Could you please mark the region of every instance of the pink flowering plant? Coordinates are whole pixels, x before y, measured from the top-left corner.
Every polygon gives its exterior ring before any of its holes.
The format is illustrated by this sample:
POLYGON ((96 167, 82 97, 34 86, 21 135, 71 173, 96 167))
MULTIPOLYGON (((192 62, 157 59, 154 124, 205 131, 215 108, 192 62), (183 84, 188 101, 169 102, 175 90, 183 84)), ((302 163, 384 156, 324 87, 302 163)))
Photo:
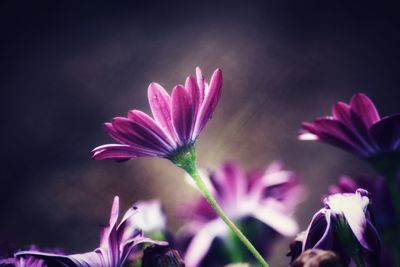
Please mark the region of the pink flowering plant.
POLYGON ((290 266, 346 266, 367 267, 396 265, 400 263, 400 203, 399 190, 400 168, 400 114, 381 117, 372 101, 365 95, 360 93, 353 96, 349 103, 338 102, 333 106, 332 115, 301 124, 300 140, 316 140, 341 148, 370 163, 380 173, 377 179, 354 179, 344 176, 335 184, 326 189, 322 206, 310 220, 309 226, 302 233, 294 215, 299 205, 305 198, 307 190, 296 173, 277 161, 254 170, 246 170, 237 163, 228 160, 215 170, 197 167, 196 141, 215 111, 222 94, 223 79, 221 70, 217 68, 207 82, 200 69, 196 67, 195 76, 188 76, 183 84, 176 85, 170 94, 158 83, 151 83, 148 88, 148 100, 151 111, 151 116, 139 110, 128 111, 126 117, 116 117, 104 124, 106 132, 115 141, 110 144, 100 145, 92 150, 92 158, 96 160, 110 159, 121 162, 140 157, 156 157, 166 159, 185 171, 191 182, 199 191, 199 196, 184 204, 177 212, 184 222, 183 226, 175 233, 169 230, 167 218, 161 203, 158 199, 137 202, 119 218, 119 197, 115 196, 111 210, 109 224, 101 229, 99 246, 91 251, 74 254, 31 248, 14 251, 11 255, 0 254, 0 267, 12 266, 21 267, 125 267, 129 266, 156 267, 207 267, 230 266, 234 263, 242 263, 235 266, 270 266, 266 261, 272 253, 274 241, 284 238, 293 240, 287 260, 290 266))

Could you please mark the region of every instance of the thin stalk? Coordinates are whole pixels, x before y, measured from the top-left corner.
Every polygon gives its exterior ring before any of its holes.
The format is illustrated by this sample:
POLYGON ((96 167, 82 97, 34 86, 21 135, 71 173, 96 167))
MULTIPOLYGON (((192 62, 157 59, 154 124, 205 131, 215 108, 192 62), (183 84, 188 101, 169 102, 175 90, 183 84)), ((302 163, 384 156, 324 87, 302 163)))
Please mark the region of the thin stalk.
POLYGON ((261 255, 252 244, 244 235, 238 227, 228 218, 215 200, 210 193, 199 174, 196 167, 191 173, 189 173, 195 182, 199 189, 202 194, 206 199, 219 216, 227 225, 237 236, 249 250, 260 263, 263 267, 269 267, 268 263, 264 259, 261 255))
POLYGON ((245 236, 241 231, 227 216, 220 207, 211 194, 207 188, 200 175, 197 168, 197 158, 196 151, 194 145, 192 145, 182 149, 169 157, 170 160, 177 166, 185 170, 192 178, 196 184, 200 191, 203 196, 204 196, 211 206, 219 216, 248 249, 250 251, 263 267, 269 267, 268 263, 265 260, 252 244, 245 236))

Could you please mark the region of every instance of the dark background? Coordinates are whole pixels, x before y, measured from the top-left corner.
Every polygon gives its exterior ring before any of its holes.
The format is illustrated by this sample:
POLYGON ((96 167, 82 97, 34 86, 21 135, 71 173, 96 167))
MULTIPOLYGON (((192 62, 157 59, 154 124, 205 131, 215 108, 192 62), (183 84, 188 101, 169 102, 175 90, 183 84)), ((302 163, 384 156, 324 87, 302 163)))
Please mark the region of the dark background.
MULTIPOLYGON (((331 1, 282 1, 204 2, 123 2, 117 3, 93 1, 34 1, 30 2, 2 2, 0 7, 1 39, 0 61, 1 115, 0 241, 11 241, 20 246, 36 243, 42 247, 63 247, 68 252, 90 251, 98 245, 98 223, 106 223, 113 195, 120 194, 123 210, 139 199, 160 198, 166 206, 171 227, 175 229, 181 224, 174 216, 174 209, 197 193, 182 180, 183 173, 163 159, 139 159, 120 164, 109 161, 93 162, 90 158, 91 148, 112 141, 103 131, 102 123, 133 108, 149 111, 147 100, 147 85, 156 80, 169 90, 200 66, 208 78, 216 67, 222 68, 224 76, 223 95, 214 117, 200 138, 198 146, 200 165, 214 168, 227 159, 236 160, 245 168, 262 167, 275 159, 283 160, 287 167, 298 172, 309 189, 309 197, 297 213, 302 228, 306 227, 314 211, 320 207, 320 196, 337 177, 344 173, 351 175, 374 174, 364 163, 340 150, 321 144, 297 141, 297 131, 302 121, 330 113, 331 104, 339 100, 347 101, 356 92, 365 92, 374 100, 382 115, 399 112, 400 7, 362 3, 336 4, 331 1)), ((283 265, 287 243, 283 241, 276 249, 273 261, 283 265)))

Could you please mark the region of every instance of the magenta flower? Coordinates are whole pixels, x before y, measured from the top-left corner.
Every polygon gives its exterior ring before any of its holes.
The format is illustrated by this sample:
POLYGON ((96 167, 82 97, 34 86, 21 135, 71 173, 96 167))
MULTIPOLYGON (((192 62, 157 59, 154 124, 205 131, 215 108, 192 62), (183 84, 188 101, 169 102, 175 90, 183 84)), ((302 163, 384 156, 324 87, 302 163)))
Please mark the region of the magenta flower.
POLYGON ((16 258, 20 259, 25 257, 34 256, 38 259, 42 259, 48 262, 56 262, 58 266, 79 267, 122 267, 130 254, 131 254, 137 245, 146 242, 162 245, 166 245, 166 242, 152 240, 148 238, 144 237, 142 230, 135 227, 135 217, 141 211, 135 207, 130 208, 125 214, 119 224, 116 223, 119 215, 119 198, 115 196, 108 226, 103 228, 100 235, 100 247, 91 252, 81 254, 67 255, 67 256, 58 254, 38 252, 36 251, 23 251, 16 254, 16 258))
MULTIPOLYGON (((303 187, 299 185, 298 179, 294 173, 283 169, 281 163, 274 163, 264 170, 260 171, 253 171, 245 173, 239 166, 231 162, 227 162, 210 175, 207 185, 212 195, 221 206, 229 217, 240 224, 242 230, 246 233, 250 233, 252 227, 256 227, 256 234, 247 236, 261 253, 266 254, 272 239, 276 238, 276 233, 286 236, 294 236, 298 231, 298 226, 293 217, 294 208, 302 201, 304 192, 303 187)), ((210 250, 215 240, 225 240, 225 242, 233 242, 229 238, 229 229, 208 204, 204 198, 198 198, 194 204, 184 208, 191 214, 184 214, 190 221, 180 232, 181 239, 190 240, 184 258, 187 267, 206 266, 221 266, 230 262, 223 259, 218 262, 210 262, 211 254, 215 253, 220 257, 224 253, 214 247, 215 252, 210 250)), ((242 261, 253 261, 249 254, 242 261)), ((247 251, 242 250, 242 254, 247 251)))
POLYGON ((187 77, 185 85, 179 85, 175 86, 170 96, 162 86, 156 83, 151 83, 148 88, 148 98, 151 110, 153 114, 153 118, 138 110, 130 110, 127 117, 116 117, 109 123, 105 123, 105 127, 108 134, 120 144, 108 144, 97 147, 92 151, 94 159, 98 160, 105 159, 111 159, 124 160, 139 157, 160 157, 172 159, 181 151, 193 146, 196 140, 215 110, 221 94, 222 84, 222 74, 220 69, 217 69, 212 76, 209 84, 206 83, 199 67, 196 70, 196 79, 191 76, 187 77))
POLYGON ((97 147, 92 151, 94 159, 115 159, 120 161, 138 157, 160 157, 169 159, 177 166, 183 169, 192 177, 200 191, 220 217, 232 230, 263 267, 269 266, 260 254, 223 211, 208 191, 197 170, 197 157, 194 145, 199 135, 212 115, 220 98, 222 86, 222 74, 220 69, 216 70, 211 78, 210 84, 205 83, 201 71, 197 67, 196 72, 197 79, 190 76, 186 79, 185 85, 179 85, 175 86, 170 97, 163 87, 155 83, 150 84, 148 91, 148 97, 154 119, 139 110, 133 110, 129 112, 127 118, 118 117, 113 119, 111 123, 105 123, 107 132, 120 144, 110 144, 97 147))
POLYGON ((364 94, 358 93, 352 97, 349 104, 341 102, 336 103, 333 107, 331 116, 320 118, 311 123, 307 122, 303 123, 301 133, 299 137, 302 140, 319 140, 341 148, 350 152, 363 158, 370 159, 375 156, 383 154, 396 154, 398 158, 400 151, 400 114, 397 114, 381 118, 373 102, 364 94))
POLYGON ((343 266, 348 266, 351 261, 360 266, 378 266, 380 254, 380 237, 372 222, 370 211, 370 202, 369 193, 365 190, 361 189, 357 189, 355 193, 333 194, 324 199, 325 207, 315 214, 310 224, 301 241, 302 245, 302 250, 294 249, 298 246, 292 246, 292 252, 291 257, 296 258, 299 252, 314 248, 333 251, 339 256, 342 262, 343 266))

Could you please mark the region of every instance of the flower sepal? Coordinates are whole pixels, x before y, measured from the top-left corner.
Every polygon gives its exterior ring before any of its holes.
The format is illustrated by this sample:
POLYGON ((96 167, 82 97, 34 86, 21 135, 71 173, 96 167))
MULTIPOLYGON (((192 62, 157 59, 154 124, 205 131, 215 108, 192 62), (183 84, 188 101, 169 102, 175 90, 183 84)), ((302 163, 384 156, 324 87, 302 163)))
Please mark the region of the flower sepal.
POLYGON ((180 149, 174 153, 170 156, 167 158, 171 161, 177 166, 183 169, 189 174, 192 176, 195 171, 196 173, 196 163, 197 159, 196 150, 194 144, 192 145, 186 146, 180 149))

